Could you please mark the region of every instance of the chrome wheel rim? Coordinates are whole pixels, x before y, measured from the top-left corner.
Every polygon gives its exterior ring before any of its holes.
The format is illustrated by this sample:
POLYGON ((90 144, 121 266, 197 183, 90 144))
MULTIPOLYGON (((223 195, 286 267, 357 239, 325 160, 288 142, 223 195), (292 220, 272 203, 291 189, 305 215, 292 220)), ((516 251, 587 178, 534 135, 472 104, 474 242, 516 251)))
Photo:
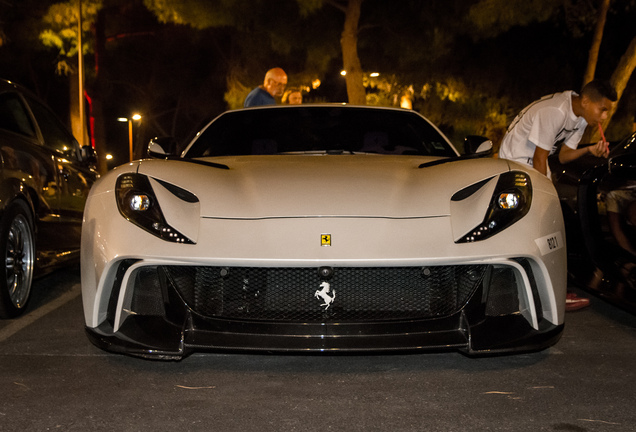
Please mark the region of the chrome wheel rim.
POLYGON ((17 308, 23 308, 29 297, 33 273, 33 269, 34 251, 32 233, 28 222, 25 216, 21 215, 17 215, 12 222, 8 234, 6 249, 6 284, 12 304, 17 308))

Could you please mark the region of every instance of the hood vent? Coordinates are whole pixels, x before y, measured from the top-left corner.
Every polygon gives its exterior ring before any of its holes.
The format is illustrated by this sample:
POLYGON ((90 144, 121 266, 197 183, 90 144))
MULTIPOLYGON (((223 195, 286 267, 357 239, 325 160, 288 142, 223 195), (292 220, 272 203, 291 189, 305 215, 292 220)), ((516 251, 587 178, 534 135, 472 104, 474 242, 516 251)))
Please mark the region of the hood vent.
POLYGON ((471 196, 480 189, 494 177, 491 177, 474 184, 467 187, 455 193, 451 198, 452 201, 461 201, 471 196))

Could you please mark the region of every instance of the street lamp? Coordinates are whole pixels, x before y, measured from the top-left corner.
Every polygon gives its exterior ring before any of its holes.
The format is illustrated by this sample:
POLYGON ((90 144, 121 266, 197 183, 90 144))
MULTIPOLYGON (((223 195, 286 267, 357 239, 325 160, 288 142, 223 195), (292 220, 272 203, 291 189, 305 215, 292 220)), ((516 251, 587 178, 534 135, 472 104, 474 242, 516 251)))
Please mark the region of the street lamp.
POLYGON ((118 118, 118 121, 123 122, 128 122, 129 142, 129 160, 132 161, 133 159, 133 123, 132 125, 133 120, 137 121, 141 121, 142 116, 136 113, 131 116, 131 118, 126 118, 122 117, 118 118))

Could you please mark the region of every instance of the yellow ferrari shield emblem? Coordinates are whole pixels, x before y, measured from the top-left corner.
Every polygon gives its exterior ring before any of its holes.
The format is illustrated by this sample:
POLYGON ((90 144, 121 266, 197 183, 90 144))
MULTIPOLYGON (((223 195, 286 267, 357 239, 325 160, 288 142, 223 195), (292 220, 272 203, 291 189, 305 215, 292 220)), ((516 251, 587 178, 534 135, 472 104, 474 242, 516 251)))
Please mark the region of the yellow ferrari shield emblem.
POLYGON ((331 246, 331 234, 321 234, 321 246, 331 246))

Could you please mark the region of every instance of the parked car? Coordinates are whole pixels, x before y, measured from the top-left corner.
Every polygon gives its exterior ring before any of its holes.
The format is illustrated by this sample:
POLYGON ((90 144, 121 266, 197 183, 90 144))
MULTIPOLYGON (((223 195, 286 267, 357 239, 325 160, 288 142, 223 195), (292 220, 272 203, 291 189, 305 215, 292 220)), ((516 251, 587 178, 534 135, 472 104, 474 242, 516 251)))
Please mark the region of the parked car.
POLYGON ((51 110, 26 89, 7 80, 0 80, 0 260, 4 264, 0 266, 0 318, 14 318, 24 311, 30 296, 33 278, 73 261, 78 261, 82 218, 84 206, 90 188, 98 176, 91 166, 94 156, 86 149, 82 150, 77 142, 51 110))
MULTIPOLYGON (((564 165, 559 163, 557 158, 549 158, 554 182, 560 197, 567 229, 569 275, 572 282, 631 312, 636 314, 636 256, 620 244, 612 230, 611 223, 611 199, 618 194, 636 198, 636 133, 621 141, 610 144, 609 159, 599 158, 589 155, 564 165)), ((634 235, 634 226, 624 219, 620 221, 625 234, 630 237, 632 247, 636 246, 634 235)))
POLYGON ((82 292, 87 333, 92 342, 103 349, 151 358, 179 359, 196 350, 261 350, 310 352, 421 350, 456 350, 475 355, 543 349, 557 341, 563 329, 566 286, 565 230, 555 188, 545 176, 516 163, 488 157, 493 144, 484 138, 468 137, 463 157, 434 125, 413 110, 337 105, 304 105, 251 108, 224 113, 207 125, 178 157, 173 139, 153 139, 148 148, 154 159, 141 160, 116 168, 97 181, 88 198, 82 235, 82 292))

